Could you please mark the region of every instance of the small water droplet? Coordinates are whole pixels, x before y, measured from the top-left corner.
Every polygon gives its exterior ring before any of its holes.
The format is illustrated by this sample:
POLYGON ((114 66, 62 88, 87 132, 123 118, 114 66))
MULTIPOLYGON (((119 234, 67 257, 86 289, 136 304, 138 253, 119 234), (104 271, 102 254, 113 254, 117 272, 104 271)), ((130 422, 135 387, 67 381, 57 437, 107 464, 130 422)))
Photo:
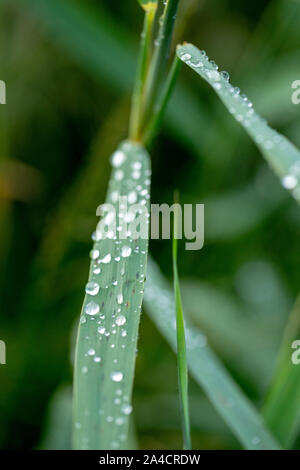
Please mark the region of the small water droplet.
POLYGON ((118 326, 122 326, 126 323, 126 319, 123 315, 119 315, 116 319, 116 323, 118 326))
POLYGON ((90 258, 94 260, 98 258, 100 254, 99 250, 95 249, 94 249, 92 250, 91 250, 90 254, 90 258))

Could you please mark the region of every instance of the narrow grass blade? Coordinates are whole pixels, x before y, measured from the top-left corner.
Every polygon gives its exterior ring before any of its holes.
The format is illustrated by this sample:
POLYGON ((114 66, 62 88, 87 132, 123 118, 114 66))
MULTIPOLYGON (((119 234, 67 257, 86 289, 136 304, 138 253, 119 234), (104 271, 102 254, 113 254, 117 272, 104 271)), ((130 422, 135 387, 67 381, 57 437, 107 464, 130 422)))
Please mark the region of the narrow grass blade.
MULTIPOLYGON (((72 58, 88 73, 101 84, 105 83, 117 93, 131 92, 133 81, 137 52, 130 41, 124 28, 119 24, 117 30, 113 20, 98 2, 97 8, 93 8, 84 1, 64 0, 65 1, 55 0, 0 0, 2 4, 11 5, 35 19, 35 23, 48 38, 72 58), (112 60, 115 56, 119 60, 112 60), (99 49, 99 44, 104 45, 99 49)), ((205 117, 207 112, 198 102, 195 106, 195 99, 191 90, 180 84, 168 106, 166 124, 175 139, 186 142, 196 155, 203 157, 203 152, 199 150, 205 135, 206 121, 205 117)))
MULTIPOLYGON (((194 378, 204 390, 207 396, 240 442, 247 449, 280 449, 275 439, 267 429, 262 418, 242 391, 234 381, 216 356, 207 344, 206 337, 197 329, 189 325, 186 329, 187 345, 187 355, 189 370, 194 378)), ((176 335, 175 306, 172 293, 167 283, 162 276, 158 268, 153 261, 149 260, 148 264, 147 279, 144 300, 146 310, 163 336, 167 339, 174 351, 176 351, 176 335)))
POLYGON ((165 112, 173 90, 181 67, 181 62, 176 55, 173 60, 173 63, 168 75, 167 79, 157 103, 155 107, 151 118, 149 124, 146 129, 144 139, 145 145, 150 146, 159 131, 165 112))
MULTIPOLYGON (((93 237, 95 241, 91 256, 90 275, 80 321, 75 362, 73 445, 75 449, 110 449, 126 447, 129 417, 131 410, 131 399, 140 315, 146 266, 148 239, 140 237, 134 240, 126 228, 125 233, 126 238, 112 239, 101 236, 102 230, 99 224, 93 237)), ((110 182, 106 203, 112 205, 116 211, 116 233, 124 220, 119 209, 120 197, 128 197, 128 207, 136 203, 148 209, 149 204, 150 164, 148 154, 140 145, 125 141, 112 156, 113 173, 110 182)))
POLYGON ((148 8, 145 7, 145 11, 143 31, 141 36, 139 56, 137 70, 135 85, 133 92, 129 134, 132 140, 140 140, 140 130, 139 128, 144 104, 143 93, 146 82, 147 74, 151 56, 152 49, 151 45, 153 25, 157 6, 156 4, 151 3, 152 7, 150 7, 148 1, 147 6, 148 8))
POLYGON ((185 328, 179 281, 177 263, 178 245, 177 236, 178 220, 177 213, 175 210, 174 219, 174 230, 172 250, 173 264, 174 288, 176 312, 177 349, 178 377, 179 392, 182 420, 182 425, 184 440, 184 449, 192 449, 191 441, 188 394, 188 373, 186 351, 185 328))
POLYGON ((180 58, 210 84, 233 116, 241 124, 256 143, 263 155, 275 172, 279 177, 284 188, 290 190, 295 199, 300 203, 300 151, 286 138, 268 126, 265 120, 258 115, 254 110, 252 104, 245 95, 240 95, 239 87, 234 88, 229 82, 229 76, 227 72, 218 72, 218 68, 214 62, 209 60, 205 52, 190 44, 178 46, 177 53, 180 58))
POLYGON ((168 57, 169 56, 172 38, 179 2, 179 0, 166 0, 164 3, 164 11, 160 21, 160 24, 157 38, 155 42, 155 50, 149 71, 145 92, 145 110, 144 123, 147 123, 149 116, 150 118, 161 86, 162 85, 161 80, 165 73, 167 67, 168 57))
POLYGON ((292 355, 294 352, 292 345, 294 341, 299 339, 300 329, 300 295, 298 297, 293 310, 290 316, 283 340, 278 360, 278 366, 270 390, 263 408, 263 415, 270 428, 281 444, 286 448, 290 447, 300 426, 300 369, 299 365, 292 362, 292 355))

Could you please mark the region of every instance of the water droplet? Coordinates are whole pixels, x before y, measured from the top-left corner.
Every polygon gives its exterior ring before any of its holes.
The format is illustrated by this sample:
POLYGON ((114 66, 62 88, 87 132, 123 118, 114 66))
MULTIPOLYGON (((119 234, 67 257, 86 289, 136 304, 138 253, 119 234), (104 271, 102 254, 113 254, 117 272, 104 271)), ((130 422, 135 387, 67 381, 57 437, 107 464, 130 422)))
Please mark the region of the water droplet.
POLYGON ((126 156, 125 153, 119 150, 118 150, 112 155, 111 160, 111 162, 112 166, 116 168, 121 166, 124 162, 126 160, 126 156))
POLYGON ((126 415, 127 415, 131 414, 132 410, 132 406, 128 404, 124 405, 121 408, 122 412, 126 415))
POLYGON ((190 60, 192 56, 190 55, 192 54, 187 53, 183 53, 185 54, 181 55, 181 59, 184 61, 186 61, 190 60))
POLYGON ((100 263, 107 264, 111 261, 111 254, 107 254, 107 255, 103 257, 100 261, 100 263))
POLYGON ((118 201, 119 197, 119 193, 118 191, 114 191, 112 192, 110 197, 111 197, 112 202, 116 202, 115 203, 118 201))
POLYGON ((99 356, 95 356, 94 358, 94 362, 96 363, 100 363, 101 362, 101 358, 99 356))
POLYGON ((95 349, 91 348, 88 350, 88 355, 90 356, 94 356, 95 354, 95 349))
POLYGON ((120 417, 116 418, 116 421, 115 421, 118 426, 122 426, 120 425, 124 424, 124 420, 125 422, 124 418, 120 417))
POLYGON ((123 373, 121 372, 112 372, 111 375, 111 379, 115 382, 121 382, 123 379, 123 373))
POLYGON ((129 204, 134 204, 137 200, 137 195, 135 191, 130 191, 132 192, 129 192, 128 196, 128 200, 129 204))
POLYGON ((230 78, 230 76, 228 72, 226 71, 221 71, 220 74, 222 77, 223 78, 228 82, 230 78))
POLYGON ((284 188, 287 189, 294 189, 297 185, 298 182, 296 177, 292 175, 286 175, 286 176, 282 178, 281 182, 284 188))
POLYGON ((94 260, 98 258, 100 254, 99 250, 95 249, 94 249, 92 250, 91 250, 90 254, 90 258, 94 260))
POLYGON ((116 319, 116 324, 119 326, 121 326, 125 324, 126 323, 126 319, 123 315, 119 315, 116 319))
POLYGON ((142 166, 141 162, 135 162, 132 164, 132 168, 135 170, 139 170, 143 167, 142 166))
POLYGON ((125 258, 130 256, 132 251, 130 247, 126 246, 123 246, 121 251, 121 255, 124 259, 125 258))
POLYGON ((98 283, 94 282, 89 282, 86 284, 85 291, 88 295, 90 295, 94 296, 98 294, 100 288, 98 283))
POLYGON ((88 303, 85 308, 85 313, 88 315, 92 316, 96 315, 99 311, 100 309, 98 304, 93 301, 92 301, 88 303))
POLYGON ((123 296, 124 295, 120 294, 117 296, 117 300, 118 304, 122 304, 123 302, 123 296))
POLYGON ((117 170, 115 173, 115 178, 117 181, 121 181, 122 180, 124 176, 124 172, 121 170, 117 170))

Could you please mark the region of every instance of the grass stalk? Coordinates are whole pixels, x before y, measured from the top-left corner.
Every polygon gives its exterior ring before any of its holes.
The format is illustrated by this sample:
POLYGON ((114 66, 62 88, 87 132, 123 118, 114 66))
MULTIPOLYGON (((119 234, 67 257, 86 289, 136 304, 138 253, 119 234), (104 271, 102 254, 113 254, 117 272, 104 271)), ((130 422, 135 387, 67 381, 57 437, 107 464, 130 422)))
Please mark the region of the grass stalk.
POLYGON ((145 8, 144 24, 141 38, 140 47, 137 70, 135 85, 132 98, 132 104, 130 120, 129 134, 130 140, 139 141, 140 137, 140 128, 141 116, 143 112, 143 103, 144 105, 143 95, 151 54, 151 43, 154 20, 157 8, 157 3, 151 3, 151 7, 145 8))
POLYGON ((166 110, 166 108, 172 93, 182 64, 177 55, 175 55, 169 74, 158 101, 154 108, 152 116, 148 126, 147 126, 143 140, 146 147, 151 145, 159 130, 166 110))
POLYGON ((149 70, 145 90, 145 111, 143 118, 142 124, 143 128, 151 116, 161 84, 162 77, 164 76, 166 70, 168 58, 170 50, 176 16, 179 3, 179 0, 167 0, 163 14, 160 20, 160 25, 157 38, 155 42, 155 49, 149 70))
POLYGON ((188 388, 188 372, 186 352, 186 346, 185 331, 183 311, 180 289, 177 264, 178 250, 178 215, 175 209, 174 218, 174 231, 172 248, 173 268, 176 315, 177 345, 178 382, 182 424, 184 445, 185 450, 191 450, 190 420, 189 415, 188 388))

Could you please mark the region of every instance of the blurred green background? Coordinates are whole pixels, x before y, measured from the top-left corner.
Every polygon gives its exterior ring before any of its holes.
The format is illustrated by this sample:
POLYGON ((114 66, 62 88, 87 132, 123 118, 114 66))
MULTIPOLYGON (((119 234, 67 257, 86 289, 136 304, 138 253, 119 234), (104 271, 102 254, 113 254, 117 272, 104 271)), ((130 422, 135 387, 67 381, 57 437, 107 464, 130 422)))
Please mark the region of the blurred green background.
MULTIPOLYGON (((75 329, 83 298, 83 289, 88 273, 90 236, 96 224, 95 208, 103 201, 109 174, 108 156, 126 135, 137 48, 142 22, 142 12, 135 0, 0 0, 0 78, 7 84, 7 105, 0 105, 0 287, 1 297, 0 338, 7 344, 7 364, 0 367, 0 447, 5 449, 70 448, 70 387, 72 379, 71 360, 75 329)), ((284 326, 299 289, 299 247, 300 213, 296 204, 280 186, 254 145, 217 99, 207 85, 188 70, 183 70, 165 120, 163 131, 152 151, 153 170, 152 203, 172 202, 174 188, 180 189, 182 203, 205 203, 205 248, 199 252, 186 252, 181 243, 179 264, 186 314, 206 332, 209 341, 245 392, 259 408, 270 383, 284 326)), ((195 43, 231 75, 231 81, 247 93, 259 113, 300 147, 300 106, 291 104, 291 83, 300 77, 300 2, 296 1, 189 0, 182 2, 176 30, 176 41, 188 40, 195 43)), ((142 318, 134 393, 134 423, 140 448, 181 448, 181 438, 175 357, 145 313, 142 318)), ((234 449, 240 446, 194 382, 190 383, 193 448, 210 449, 234 449)), ((151 250, 166 278, 172 279, 170 241, 151 242, 151 250)))

